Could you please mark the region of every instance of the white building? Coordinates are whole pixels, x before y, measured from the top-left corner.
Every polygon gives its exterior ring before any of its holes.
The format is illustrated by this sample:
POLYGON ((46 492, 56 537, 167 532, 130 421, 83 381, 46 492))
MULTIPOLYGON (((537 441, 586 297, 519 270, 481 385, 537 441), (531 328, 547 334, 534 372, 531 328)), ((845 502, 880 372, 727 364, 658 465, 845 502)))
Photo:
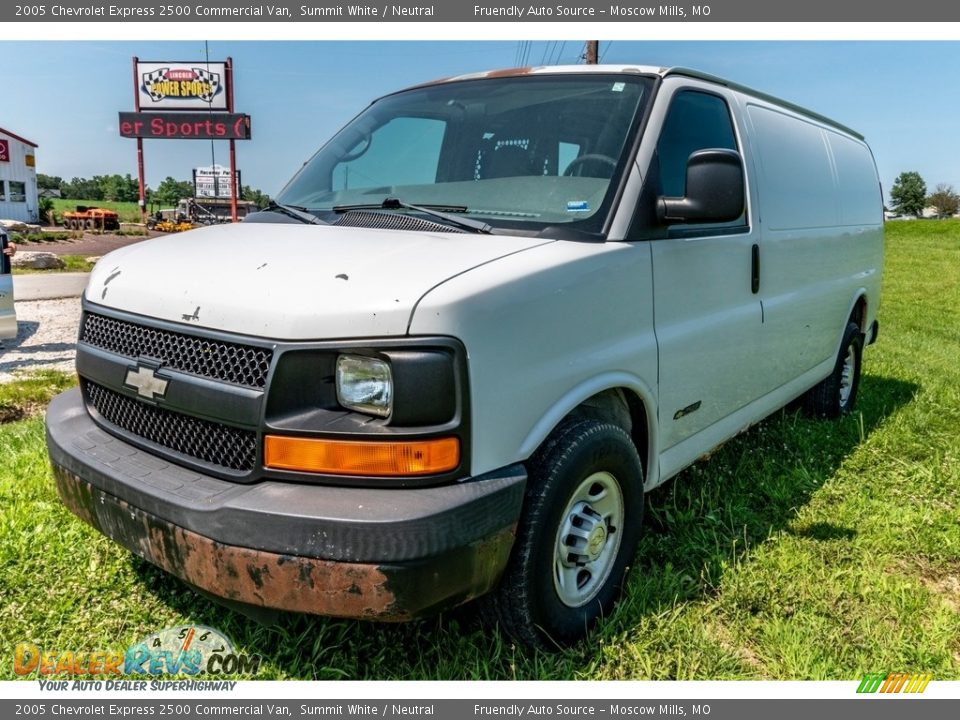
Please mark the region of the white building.
POLYGON ((0 219, 10 219, 33 223, 38 221, 38 197, 35 152, 37 144, 0 127, 0 219))

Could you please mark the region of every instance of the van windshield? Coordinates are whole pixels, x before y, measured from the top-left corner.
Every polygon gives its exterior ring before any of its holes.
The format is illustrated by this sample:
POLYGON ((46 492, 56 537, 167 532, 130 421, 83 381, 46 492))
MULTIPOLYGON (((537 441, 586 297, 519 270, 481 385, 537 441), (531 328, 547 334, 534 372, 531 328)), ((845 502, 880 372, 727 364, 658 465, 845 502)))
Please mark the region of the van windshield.
POLYGON ((381 206, 388 198, 473 219, 497 229, 537 232, 550 225, 569 224, 584 232, 600 232, 627 162, 625 150, 649 95, 652 80, 634 75, 585 73, 487 78, 441 83, 389 95, 373 103, 326 144, 287 185, 276 200, 283 205, 307 211, 330 223, 351 208, 381 206))

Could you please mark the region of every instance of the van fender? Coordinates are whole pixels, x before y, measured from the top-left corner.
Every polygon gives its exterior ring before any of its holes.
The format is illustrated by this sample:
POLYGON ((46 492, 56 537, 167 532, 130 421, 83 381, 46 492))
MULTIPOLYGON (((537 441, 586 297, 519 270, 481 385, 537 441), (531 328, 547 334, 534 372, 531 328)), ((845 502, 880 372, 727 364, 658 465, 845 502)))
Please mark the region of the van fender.
MULTIPOLYGON (((837 329, 837 334, 834 351, 829 360, 829 366, 831 370, 835 361, 839 354, 847 324, 854 311, 854 309, 859 301, 867 296, 867 292, 865 288, 861 287, 856 290, 839 326, 837 329)), ((869 329, 861 328, 861 333, 866 333, 869 329)), ((869 309, 869 302, 866 307, 869 309)), ((828 364, 825 360, 824 365, 828 364)))
POLYGON ((565 418, 586 400, 606 390, 615 389, 623 389, 631 392, 641 400, 645 412, 648 431, 646 460, 647 476, 644 480, 645 489, 649 489, 659 484, 657 403, 656 394, 642 379, 630 373, 617 371, 600 374, 580 383, 569 390, 544 412, 539 421, 533 426, 520 445, 519 454, 524 460, 528 459, 559 424, 565 418))
MULTIPOLYGON (((838 335, 835 347, 834 359, 839 352, 846 326, 860 300, 863 299, 867 311, 864 315, 864 323, 868 324, 867 319, 870 308, 870 304, 867 298, 867 291, 865 287, 861 287, 856 290, 845 314, 841 325, 838 331, 838 335)), ((860 327, 861 334, 865 335, 870 332, 870 327, 860 327)))

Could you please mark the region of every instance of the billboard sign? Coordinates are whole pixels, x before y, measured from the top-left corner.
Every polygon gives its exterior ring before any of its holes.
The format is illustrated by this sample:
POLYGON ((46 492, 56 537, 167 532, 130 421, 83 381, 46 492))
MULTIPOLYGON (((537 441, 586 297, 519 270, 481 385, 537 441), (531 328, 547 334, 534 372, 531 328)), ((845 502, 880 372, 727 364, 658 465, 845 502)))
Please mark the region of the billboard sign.
POLYGON ((249 115, 236 113, 178 112, 119 112, 119 128, 121 136, 129 138, 164 139, 237 140, 251 139, 251 124, 249 115))
MULTIPOLYGON (((195 193, 195 197, 220 198, 230 198, 230 168, 219 165, 200 167, 194 169, 193 173, 195 193)), ((237 185, 240 186, 240 171, 237 170, 237 185)))
POLYGON ((136 61, 137 100, 141 110, 228 110, 228 79, 226 63, 197 61, 183 62, 144 62, 136 61))

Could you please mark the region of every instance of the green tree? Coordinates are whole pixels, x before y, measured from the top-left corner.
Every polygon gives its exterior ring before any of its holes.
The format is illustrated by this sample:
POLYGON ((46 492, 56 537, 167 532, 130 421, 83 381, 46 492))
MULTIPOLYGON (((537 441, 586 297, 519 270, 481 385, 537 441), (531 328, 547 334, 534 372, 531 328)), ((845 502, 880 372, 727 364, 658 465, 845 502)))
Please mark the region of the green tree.
POLYGON ((175 205, 180 199, 185 198, 192 197, 194 193, 193 183, 189 181, 178 181, 168 175, 151 194, 151 200, 166 206, 170 206, 175 205))
POLYGON ((37 183, 38 189, 55 190, 60 190, 63 183, 61 176, 52 176, 41 173, 37 173, 37 183))
POLYGON ((83 178, 74 177, 69 183, 64 183, 61 187, 62 197, 80 200, 103 200, 103 194, 99 184, 94 180, 83 178))
POLYGON ((129 173, 125 176, 115 174, 107 176, 95 176, 94 180, 100 188, 102 194, 102 198, 106 200, 128 202, 134 202, 138 200, 139 194, 138 181, 132 178, 129 173))
POLYGON ((262 209, 268 205, 271 199, 270 196, 264 193, 259 189, 254 189, 249 186, 243 185, 241 191, 241 199, 254 202, 258 209, 262 209))
POLYGON ((926 205, 927 199, 927 190, 926 185, 919 173, 912 171, 901 173, 896 179, 891 191, 891 198, 895 210, 901 214, 909 214, 919 217, 926 205))
POLYGON ((960 208, 960 196, 954 190, 953 186, 945 183, 941 183, 936 186, 935 192, 930 195, 927 199, 927 204, 936 208, 938 217, 949 217, 957 213, 960 208))
POLYGON ((40 221, 52 225, 54 224, 54 217, 53 213, 54 209, 54 203, 52 199, 48 197, 41 197, 38 201, 38 210, 40 221))

